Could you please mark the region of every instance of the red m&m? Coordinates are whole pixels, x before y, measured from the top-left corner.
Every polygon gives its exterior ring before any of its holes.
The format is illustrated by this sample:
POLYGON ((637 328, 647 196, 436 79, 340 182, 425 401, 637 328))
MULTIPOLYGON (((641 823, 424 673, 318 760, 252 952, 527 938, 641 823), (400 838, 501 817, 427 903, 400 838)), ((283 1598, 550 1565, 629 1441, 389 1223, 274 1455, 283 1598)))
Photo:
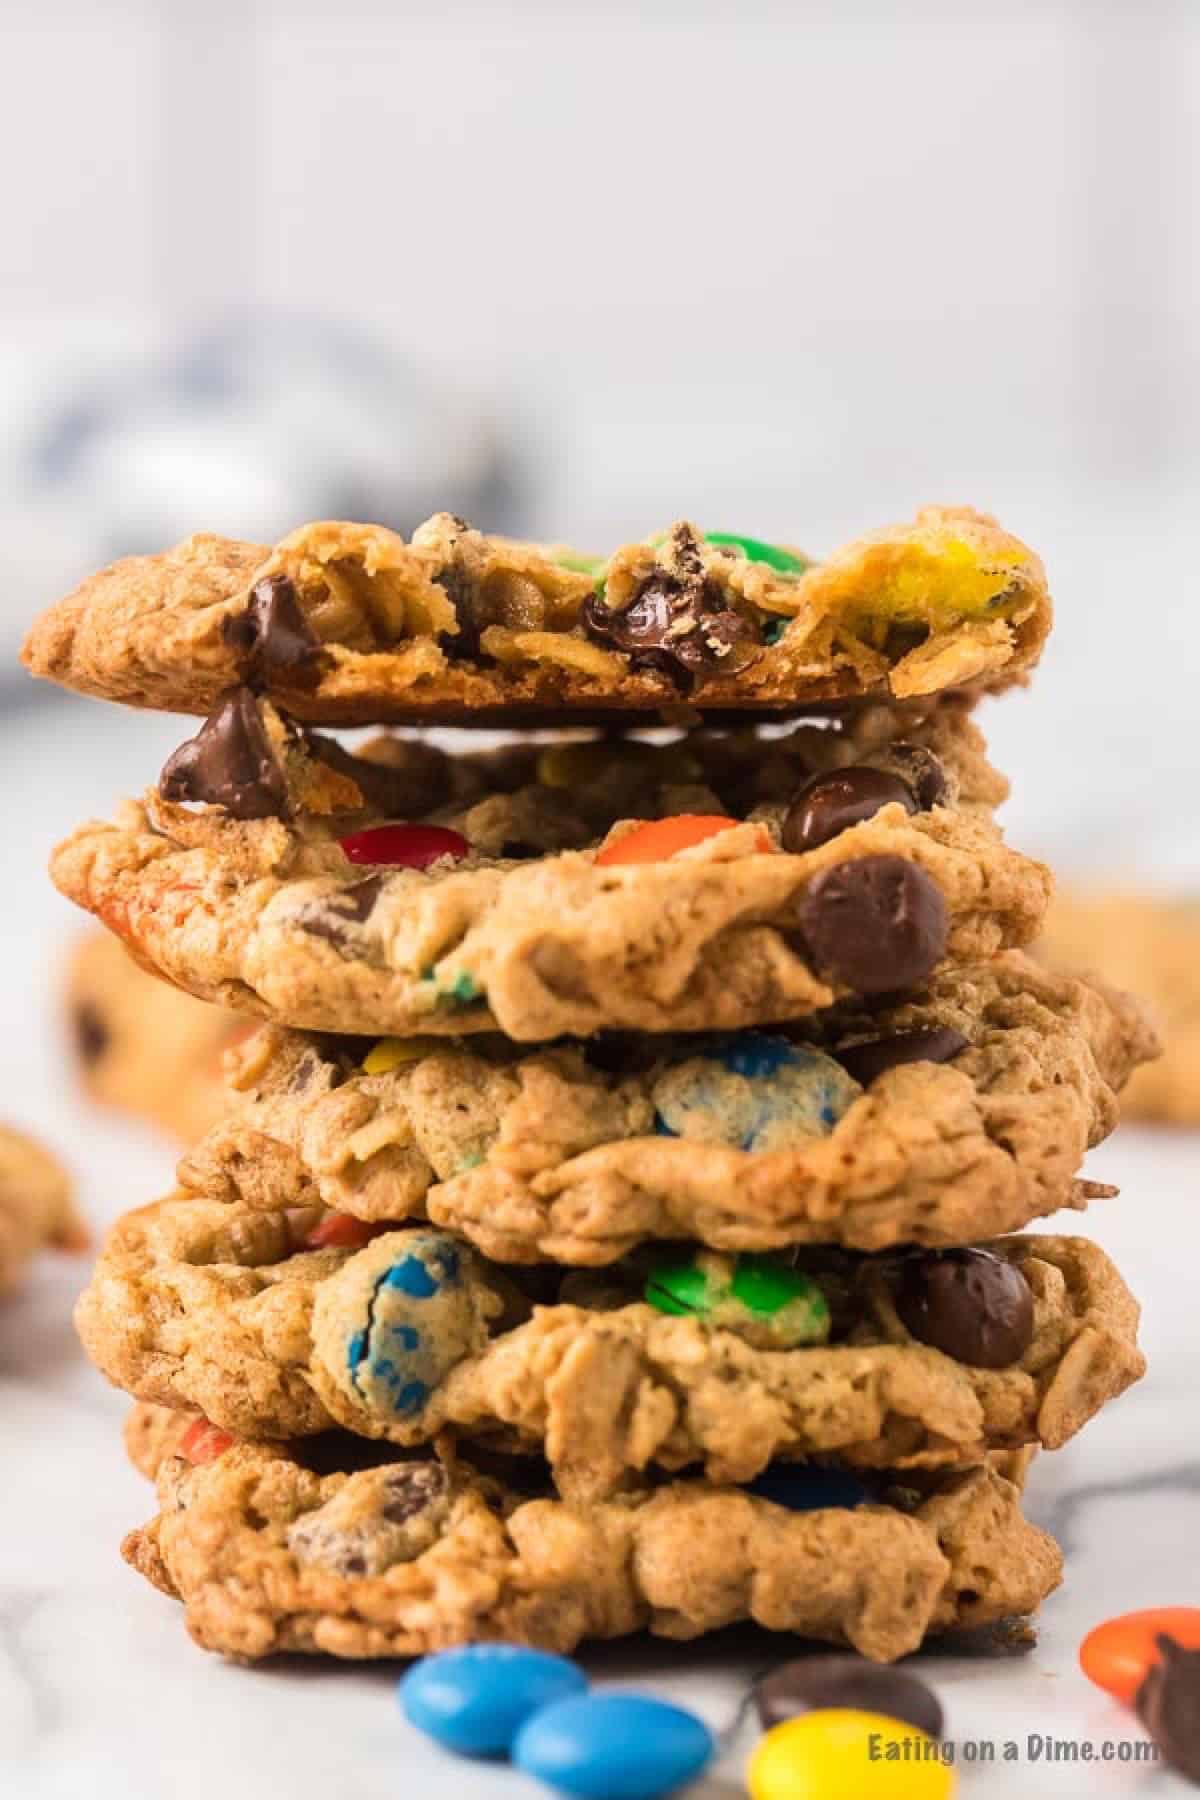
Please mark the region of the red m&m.
POLYGON ((445 858, 460 859, 469 854, 470 844, 461 834, 446 827, 422 824, 389 824, 350 834, 339 840, 342 850, 352 863, 362 865, 407 867, 422 870, 445 858))

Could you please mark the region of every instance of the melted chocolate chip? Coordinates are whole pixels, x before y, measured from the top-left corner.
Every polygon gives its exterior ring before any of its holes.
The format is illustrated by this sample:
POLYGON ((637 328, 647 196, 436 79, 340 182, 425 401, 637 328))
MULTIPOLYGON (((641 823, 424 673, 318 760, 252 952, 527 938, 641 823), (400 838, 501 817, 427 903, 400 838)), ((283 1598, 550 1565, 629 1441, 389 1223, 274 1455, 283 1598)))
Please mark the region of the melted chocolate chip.
POLYGON ((671 568, 658 568, 641 586, 631 603, 621 611, 609 608, 597 593, 587 596, 580 617, 588 636, 630 654, 634 670, 664 673, 686 692, 700 679, 730 665, 731 655, 737 646, 761 645, 762 633, 751 621, 724 607, 720 590, 707 576, 695 534, 680 527, 670 541, 671 568))
POLYGON ((899 856, 881 855, 847 860, 824 871, 809 885, 799 913, 803 944, 818 968, 834 980, 863 993, 882 993, 913 986, 922 981, 945 953, 948 925, 945 903, 938 887, 921 868, 899 856))
POLYGON ((934 753, 923 746, 898 741, 891 744, 877 759, 879 766, 894 773, 906 782, 916 797, 920 810, 927 811, 942 803, 946 796, 948 783, 944 768, 934 753))
POLYGON ((1200 1651, 1185 1649, 1167 1634, 1160 1634, 1156 1641, 1161 1660, 1150 1667, 1136 1695, 1135 1707, 1143 1726, 1160 1749, 1164 1761, 1190 1781, 1200 1785, 1200 1651))
POLYGON ((238 656, 240 673, 246 682, 269 689, 276 684, 295 687, 312 687, 319 679, 323 662, 322 647, 303 612, 292 580, 281 573, 260 580, 252 591, 250 601, 244 613, 225 617, 222 627, 223 640, 238 656))
POLYGON ((784 850, 798 854, 817 848, 849 828, 873 817, 884 806, 898 802, 911 815, 918 811, 917 801, 911 786, 894 774, 862 764, 812 777, 796 793, 783 820, 781 835, 784 850))
POLYGON ((198 734, 175 751, 163 768, 159 785, 164 800, 219 805, 240 821, 284 816, 287 806, 286 785, 267 738, 252 690, 244 686, 227 690, 198 734))
POLYGON ((386 1483, 387 1498, 381 1509, 383 1518, 392 1523, 403 1523, 428 1509, 445 1496, 449 1484, 445 1471, 440 1464, 431 1461, 398 1466, 388 1477, 386 1483))
POLYGON ((877 1714, 906 1723, 937 1739, 942 1735, 944 1716, 938 1697, 921 1681, 898 1669, 882 1667, 849 1655, 816 1655, 786 1662, 757 1684, 753 1696, 764 1730, 810 1710, 847 1709, 877 1714))
POLYGON ((86 1066, 94 1065, 104 1053, 112 1039, 109 1029, 94 1004, 89 1001, 81 1001, 72 1008, 71 1020, 77 1053, 81 1062, 86 1066))
POLYGON ((297 921, 307 933, 340 946, 349 942, 355 928, 364 925, 372 914, 385 880, 384 874, 373 875, 344 888, 339 892, 305 907, 297 914, 297 921))
POLYGON ((931 1026, 911 1029, 880 1038, 841 1046, 833 1054, 854 1079, 866 1087, 888 1070, 899 1065, 917 1062, 945 1063, 952 1060, 969 1046, 969 1039, 949 1026, 931 1026))
POLYGON ((1031 1343, 1034 1329, 1033 1293, 1021 1270, 990 1252, 966 1248, 915 1255, 904 1262, 895 1299, 897 1315, 915 1338, 970 1366, 997 1369, 1018 1362, 1031 1343))

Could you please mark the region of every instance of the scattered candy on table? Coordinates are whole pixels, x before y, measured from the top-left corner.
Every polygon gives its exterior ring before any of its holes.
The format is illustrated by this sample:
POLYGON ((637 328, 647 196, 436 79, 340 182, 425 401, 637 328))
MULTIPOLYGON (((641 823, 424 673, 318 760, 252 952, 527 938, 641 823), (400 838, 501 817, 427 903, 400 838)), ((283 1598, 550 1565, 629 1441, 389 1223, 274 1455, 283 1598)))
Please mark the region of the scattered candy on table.
POLYGON ((1158 1748, 1165 1763, 1193 1783, 1200 1785, 1200 1652, 1184 1647, 1164 1632, 1156 1638, 1157 1655, 1136 1695, 1137 1716, 1158 1748))
POLYGON ((901 1669, 879 1665, 852 1654, 829 1654, 797 1658, 781 1665, 757 1683, 754 1693, 756 1709, 766 1731, 790 1718, 821 1709, 851 1709, 882 1715, 924 1731, 930 1738, 941 1738, 944 1722, 943 1709, 937 1697, 927 1685, 901 1669))
POLYGON ((753 1153, 788 1149, 814 1137, 827 1136, 863 1090, 838 1061, 820 1051, 770 1034, 751 1031, 736 1035, 668 1068, 653 1084, 657 1134, 684 1138, 695 1142, 727 1144, 753 1153))
MULTIPOLYGON (((695 846, 722 832, 739 827, 742 821, 721 815, 684 814, 641 823, 601 849, 595 859, 597 866, 614 866, 657 863, 695 846)), ((759 827, 757 848, 760 853, 771 852, 774 846, 766 827, 759 827)))
POLYGON ((948 1800, 957 1787, 954 1769, 941 1760, 942 1746, 925 1732, 879 1713, 843 1708, 812 1711, 773 1727, 758 1743, 747 1768, 747 1787, 752 1800, 948 1800))
POLYGON ((563 1700, 535 1714, 516 1736, 512 1760, 522 1771, 579 1800, 651 1800, 671 1793, 701 1773, 713 1756, 715 1745, 708 1728, 691 1712, 655 1699, 618 1692, 563 1700))
POLYGON ((827 1341, 832 1323, 828 1305, 820 1286, 806 1275, 769 1256, 749 1254, 732 1257, 721 1253, 701 1251, 685 1261, 663 1265, 649 1274, 643 1295, 650 1304, 671 1315, 699 1317, 716 1327, 738 1331, 770 1347, 787 1348, 827 1341))
POLYGON ((425 824, 389 824, 360 831, 339 839, 340 847, 351 862, 359 865, 394 866, 423 870, 446 858, 459 860, 469 854, 470 844, 461 834, 448 828, 425 824))
POLYGON ((412 1724, 448 1748, 469 1756, 507 1756, 521 1727, 543 1707, 584 1694, 588 1684, 583 1670, 570 1659, 514 1645, 478 1644, 444 1651, 421 1660, 402 1679, 396 1691, 400 1707, 412 1724))
POLYGON ((1083 1639, 1078 1655, 1082 1671, 1091 1681, 1123 1702, 1132 1703, 1150 1668, 1161 1659, 1157 1640, 1163 1633, 1183 1647, 1200 1650, 1200 1608, 1176 1605, 1139 1610, 1113 1617, 1094 1627, 1083 1639))

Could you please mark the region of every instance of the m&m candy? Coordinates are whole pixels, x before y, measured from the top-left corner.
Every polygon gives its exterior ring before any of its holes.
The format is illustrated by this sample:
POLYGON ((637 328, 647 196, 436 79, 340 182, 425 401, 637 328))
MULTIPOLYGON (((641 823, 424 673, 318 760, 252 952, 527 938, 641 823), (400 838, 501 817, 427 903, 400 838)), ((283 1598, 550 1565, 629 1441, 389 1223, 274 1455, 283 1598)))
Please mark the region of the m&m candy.
POLYGON ((424 1658, 405 1675, 397 1689, 398 1701, 409 1722, 448 1748, 470 1756, 507 1756, 521 1727, 542 1708, 585 1693, 588 1682, 580 1666, 565 1657, 507 1644, 478 1644, 441 1652, 424 1658))
POLYGON ((339 839, 340 847, 351 862, 362 865, 406 867, 423 870, 446 858, 458 860, 469 854, 470 844, 460 833, 441 826, 421 824, 389 824, 353 833, 339 839))
POLYGON ((1150 1668, 1162 1659, 1156 1640, 1163 1633, 1185 1649, 1200 1649, 1200 1607, 1167 1606, 1130 1612, 1104 1621, 1087 1634, 1080 1645, 1079 1659, 1082 1670, 1091 1681, 1123 1702, 1131 1703, 1150 1668))
POLYGON ((655 1699, 622 1692, 563 1700, 535 1714, 519 1732, 512 1750, 515 1766, 561 1792, 587 1800, 651 1800, 669 1794, 697 1776, 713 1756, 714 1742, 706 1726, 691 1712, 655 1699))
POLYGON ((752 1800, 947 1800, 956 1792, 956 1776, 937 1741, 915 1727, 878 1713, 841 1708, 812 1711, 774 1727, 760 1740, 747 1769, 747 1788, 752 1800))

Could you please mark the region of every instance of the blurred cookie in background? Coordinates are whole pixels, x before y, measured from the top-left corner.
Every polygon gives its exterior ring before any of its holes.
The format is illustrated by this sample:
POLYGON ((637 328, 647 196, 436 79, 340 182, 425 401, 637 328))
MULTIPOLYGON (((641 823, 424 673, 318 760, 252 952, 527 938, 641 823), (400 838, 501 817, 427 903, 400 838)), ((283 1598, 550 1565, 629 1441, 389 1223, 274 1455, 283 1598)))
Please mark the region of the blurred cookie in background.
POLYGON ((81 1085, 94 1102, 147 1120, 188 1144, 202 1136, 225 1111, 226 1099, 222 1068, 223 1051, 255 1029, 255 1023, 203 1002, 142 970, 126 953, 120 941, 104 930, 80 939, 70 960, 66 997, 70 1042, 81 1085))
POLYGON ((90 1238, 73 1204, 69 1177, 55 1158, 28 1135, 0 1125, 0 1295, 15 1287, 31 1257, 44 1246, 76 1251, 86 1248, 90 1238))
POLYGON ((1200 1125, 1200 899, 1170 899, 1117 889, 1063 890, 1054 898, 1037 952, 1045 960, 1070 971, 1091 970, 1148 1001, 1164 1034, 1165 1050, 1162 1058, 1136 1071, 1122 1097, 1122 1113, 1128 1118, 1180 1125, 1200 1125))

